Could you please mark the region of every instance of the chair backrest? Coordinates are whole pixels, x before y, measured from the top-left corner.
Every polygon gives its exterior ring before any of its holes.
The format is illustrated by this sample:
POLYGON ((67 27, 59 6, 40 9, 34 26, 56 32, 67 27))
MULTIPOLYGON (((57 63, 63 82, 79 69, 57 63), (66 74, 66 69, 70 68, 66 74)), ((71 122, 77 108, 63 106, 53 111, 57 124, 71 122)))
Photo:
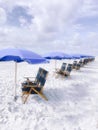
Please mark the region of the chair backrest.
POLYGON ((83 63, 82 58, 79 62, 81 68, 83 65, 83 63))
POLYGON ((83 63, 82 59, 78 62, 81 64, 83 63))
POLYGON ((79 63, 77 63, 77 67, 79 67, 80 69, 81 65, 80 63, 79 63))
POLYGON ((40 67, 39 69, 35 79, 35 82, 39 81, 42 69, 40 67))
POLYGON ((67 69, 65 69, 69 72, 73 71, 72 70, 72 64, 68 64, 67 69))
POLYGON ((38 83, 40 87, 44 86, 45 82, 46 82, 46 78, 48 73, 49 72, 42 68, 39 68, 36 78, 37 85, 38 83))
POLYGON ((61 69, 59 70, 64 71, 65 71, 67 64, 68 63, 62 63, 61 69))
POLYGON ((69 65, 72 69, 73 68, 73 64, 68 64, 68 67, 69 65))
POLYGON ((77 66, 77 61, 74 61, 73 63, 73 67, 77 66))
POLYGON ((77 64, 77 61, 74 61, 73 64, 77 64))
POLYGON ((88 59, 86 57, 83 62, 85 64, 89 63, 88 62, 88 59))

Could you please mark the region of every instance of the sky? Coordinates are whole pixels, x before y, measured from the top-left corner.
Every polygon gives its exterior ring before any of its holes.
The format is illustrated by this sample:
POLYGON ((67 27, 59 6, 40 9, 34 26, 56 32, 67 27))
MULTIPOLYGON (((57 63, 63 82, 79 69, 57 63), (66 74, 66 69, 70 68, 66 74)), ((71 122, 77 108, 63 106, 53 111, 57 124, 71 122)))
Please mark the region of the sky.
POLYGON ((42 54, 51 51, 62 51, 68 53, 82 53, 94 55, 98 55, 98 4, 98 0, 27 0, 16 0, 18 1, 10 0, 0 0, 0 49, 11 47, 29 49, 35 52, 42 54))

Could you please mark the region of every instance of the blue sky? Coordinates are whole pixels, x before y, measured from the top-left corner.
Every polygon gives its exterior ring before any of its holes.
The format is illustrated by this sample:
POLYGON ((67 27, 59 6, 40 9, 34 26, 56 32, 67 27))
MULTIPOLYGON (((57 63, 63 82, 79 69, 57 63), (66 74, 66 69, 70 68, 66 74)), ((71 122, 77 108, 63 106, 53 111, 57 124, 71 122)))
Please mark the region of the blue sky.
POLYGON ((0 49, 10 47, 24 48, 32 50, 39 53, 45 53, 48 51, 60 50, 69 53, 80 53, 78 52, 89 54, 98 55, 98 42, 97 44, 98 38, 98 0, 46 0, 27 0, 19 0, 15 1, 11 0, 0 0, 0 49))

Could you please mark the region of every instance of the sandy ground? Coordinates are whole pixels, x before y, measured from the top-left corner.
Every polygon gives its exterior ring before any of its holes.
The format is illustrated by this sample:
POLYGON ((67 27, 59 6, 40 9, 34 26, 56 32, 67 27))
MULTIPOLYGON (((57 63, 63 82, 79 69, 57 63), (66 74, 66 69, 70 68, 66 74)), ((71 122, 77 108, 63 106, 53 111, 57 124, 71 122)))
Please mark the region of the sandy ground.
MULTIPOLYGON (((1 62, 0 65, 0 130, 98 130, 98 58, 93 62, 89 63, 85 66, 83 67, 79 70, 73 70, 71 73, 70 77, 66 78, 60 76, 56 77, 54 71, 55 66, 55 62, 51 60, 51 63, 47 64, 32 65, 25 63, 19 63, 17 73, 18 71, 17 84, 17 94, 18 98, 16 102, 14 100, 14 70, 15 66, 14 62, 1 62), (46 96, 47 96, 48 100, 49 101, 46 101, 41 98, 37 95, 30 95, 26 103, 27 104, 23 104, 21 98, 21 83, 25 80, 24 77, 26 76, 35 77, 39 67, 42 67, 49 71, 49 74, 43 91, 46 96)), ((59 68, 61 65, 63 61, 57 61, 57 67, 59 68)), ((66 60, 63 62, 73 62, 70 60, 66 60)))

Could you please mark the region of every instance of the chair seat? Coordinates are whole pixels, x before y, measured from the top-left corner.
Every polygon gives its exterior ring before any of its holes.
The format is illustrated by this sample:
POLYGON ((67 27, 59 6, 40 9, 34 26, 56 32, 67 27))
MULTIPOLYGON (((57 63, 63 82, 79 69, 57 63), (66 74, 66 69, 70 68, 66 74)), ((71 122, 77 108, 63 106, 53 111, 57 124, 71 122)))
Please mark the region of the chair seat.
POLYGON ((62 74, 63 74, 63 71, 60 70, 55 73, 62 74))
POLYGON ((66 71, 64 74, 64 76, 69 76, 70 74, 70 73, 66 71))
MULTIPOLYGON (((32 87, 26 87, 22 88, 23 93, 24 92, 28 92, 29 93, 30 89, 31 91, 30 95, 31 94, 38 94, 33 90, 31 90, 32 87)), ((33 87, 33 88, 39 92, 41 91, 41 87, 33 87)))
POLYGON ((37 85, 37 82, 26 82, 26 81, 22 83, 22 87, 29 85, 37 85))

